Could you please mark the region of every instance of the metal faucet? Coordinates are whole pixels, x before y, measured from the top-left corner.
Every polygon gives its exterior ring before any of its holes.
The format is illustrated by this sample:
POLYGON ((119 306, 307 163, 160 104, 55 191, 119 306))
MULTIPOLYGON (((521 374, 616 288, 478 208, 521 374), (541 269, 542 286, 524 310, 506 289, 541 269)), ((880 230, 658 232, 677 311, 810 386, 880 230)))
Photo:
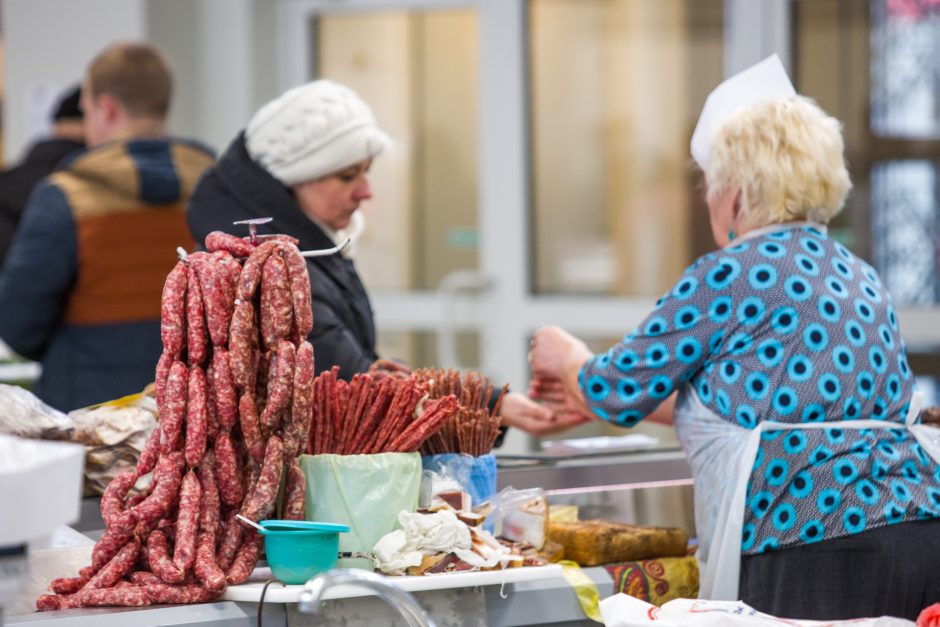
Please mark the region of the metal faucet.
POLYGON ((303 614, 319 614, 322 595, 328 588, 338 585, 347 585, 358 586, 370 589, 400 613, 410 627, 437 627, 412 594, 388 582, 386 578, 373 572, 357 569, 333 569, 315 577, 307 582, 298 599, 298 611, 303 614))

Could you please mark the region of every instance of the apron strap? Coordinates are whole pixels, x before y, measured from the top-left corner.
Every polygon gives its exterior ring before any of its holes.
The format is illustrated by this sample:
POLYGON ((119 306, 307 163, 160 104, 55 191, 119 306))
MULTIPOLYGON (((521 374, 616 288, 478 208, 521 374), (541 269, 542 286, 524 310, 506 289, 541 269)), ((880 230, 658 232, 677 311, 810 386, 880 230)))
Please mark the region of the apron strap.
POLYGON ((912 395, 907 415, 905 421, 906 426, 910 426, 914 424, 919 416, 924 402, 924 396, 921 390, 915 390, 912 395))

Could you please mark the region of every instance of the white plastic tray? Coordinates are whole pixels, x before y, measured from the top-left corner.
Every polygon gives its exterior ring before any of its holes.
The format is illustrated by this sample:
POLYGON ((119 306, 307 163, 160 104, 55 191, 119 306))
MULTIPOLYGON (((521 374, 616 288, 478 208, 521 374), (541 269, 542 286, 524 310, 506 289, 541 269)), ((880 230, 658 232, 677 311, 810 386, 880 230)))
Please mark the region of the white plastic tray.
MULTIPOLYGON (((521 567, 497 571, 451 573, 417 576, 392 576, 387 579, 404 590, 412 592, 504 584, 562 577, 562 566, 555 564, 545 566, 521 567)), ((259 602, 264 582, 272 576, 270 569, 266 567, 257 567, 253 573, 251 578, 247 583, 235 586, 228 586, 222 599, 243 602, 259 602)), ((281 603, 296 603, 304 585, 291 585, 284 587, 274 582, 268 588, 264 602, 281 603)), ((373 595, 373 591, 360 587, 343 585, 329 588, 324 595, 324 600, 331 599, 348 598, 373 595)))

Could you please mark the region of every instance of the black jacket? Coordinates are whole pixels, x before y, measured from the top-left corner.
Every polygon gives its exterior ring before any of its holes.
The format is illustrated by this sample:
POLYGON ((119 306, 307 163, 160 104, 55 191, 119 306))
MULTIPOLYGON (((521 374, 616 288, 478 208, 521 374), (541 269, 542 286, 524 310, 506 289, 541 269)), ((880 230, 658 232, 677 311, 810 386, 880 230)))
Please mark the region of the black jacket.
MULTIPOLYGON (((305 216, 287 188, 251 159, 245 148, 244 139, 241 133, 231 144, 217 163, 204 174, 190 199, 187 216, 190 232, 197 243, 202 243, 209 232, 219 230, 239 235, 247 234, 245 226, 233 226, 232 222, 251 218, 272 217, 273 221, 260 227, 258 233, 284 233, 299 239, 301 250, 330 248, 335 244, 322 229, 305 216)), ((354 373, 366 371, 376 358, 373 314, 368 296, 351 260, 338 255, 307 259, 311 285, 314 326, 309 338, 314 347, 316 373, 338 365, 341 378, 350 379, 354 373)))
POLYGON ((22 161, 8 170, 0 172, 0 267, 9 248, 30 194, 39 182, 54 171, 57 165, 68 155, 84 148, 84 144, 66 139, 51 139, 38 142, 31 147, 22 161))

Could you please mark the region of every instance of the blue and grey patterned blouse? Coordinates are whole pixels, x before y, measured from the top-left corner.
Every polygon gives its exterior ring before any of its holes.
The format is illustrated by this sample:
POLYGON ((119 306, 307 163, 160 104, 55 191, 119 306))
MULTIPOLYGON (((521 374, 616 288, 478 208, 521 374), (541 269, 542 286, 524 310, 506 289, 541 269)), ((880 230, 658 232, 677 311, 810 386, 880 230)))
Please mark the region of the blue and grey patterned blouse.
POLYGON ((581 389, 591 410, 602 419, 627 427, 635 424, 688 380, 705 406, 725 420, 752 430, 760 421, 833 423, 832 428, 790 431, 774 429, 763 434, 749 483, 741 553, 754 554, 781 547, 843 536, 894 523, 940 516, 940 466, 927 456, 913 437, 903 427, 914 385, 891 299, 873 268, 814 226, 802 224, 773 230, 698 259, 644 321, 619 344, 587 361, 580 374, 581 389), (897 430, 839 429, 839 420, 878 419, 900 423, 897 430))

